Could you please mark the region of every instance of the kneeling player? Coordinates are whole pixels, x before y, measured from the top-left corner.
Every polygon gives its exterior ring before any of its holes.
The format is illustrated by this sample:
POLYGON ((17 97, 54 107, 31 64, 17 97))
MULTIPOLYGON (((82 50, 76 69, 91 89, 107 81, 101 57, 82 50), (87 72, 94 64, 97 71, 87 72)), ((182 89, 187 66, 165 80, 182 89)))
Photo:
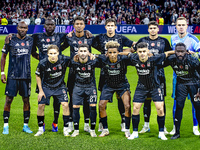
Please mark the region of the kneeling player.
MULTIPOLYGON (((130 125, 131 110, 130 101, 130 86, 127 80, 126 75, 128 62, 130 62, 127 56, 117 55, 119 54, 118 49, 120 45, 118 42, 114 41, 110 41, 106 43, 106 48, 108 51, 107 53, 108 57, 104 59, 101 59, 102 63, 102 68, 105 74, 105 83, 102 90, 100 98, 99 107, 101 120, 103 125, 103 130, 101 134, 98 136, 103 137, 110 134, 109 133, 107 122, 106 104, 112 99, 113 95, 115 92, 121 97, 124 104, 125 110, 125 125, 126 127, 125 136, 128 137, 130 136, 130 129, 129 131, 130 125)), ((101 57, 97 58, 100 59, 100 58, 101 57)))
POLYGON ((70 59, 69 57, 61 55, 59 55, 59 48, 55 45, 50 45, 47 50, 47 52, 48 58, 45 58, 39 62, 36 72, 36 79, 39 90, 38 101, 38 107, 37 116, 39 129, 35 136, 41 136, 44 132, 44 127, 43 129, 44 121, 44 112, 45 104, 48 106, 50 102, 50 98, 52 95, 54 99, 57 98, 61 104, 63 108, 63 115, 64 125, 63 132, 64 136, 69 136, 68 128, 69 116, 68 98, 67 93, 67 89, 66 89, 64 80, 66 69, 69 63, 70 59))
POLYGON ((135 57, 135 54, 131 54, 131 58, 132 64, 136 67, 137 71, 139 77, 133 100, 133 112, 132 116, 133 132, 129 138, 127 139, 131 140, 135 138, 138 138, 138 133, 139 117, 140 119, 139 112, 141 107, 148 95, 149 96, 153 99, 157 110, 157 119, 159 127, 159 136, 157 136, 163 140, 167 140, 167 139, 164 134, 165 115, 164 112, 164 99, 161 90, 160 86, 160 82, 157 78, 157 68, 156 66, 162 63, 167 56, 174 53, 173 51, 170 51, 148 58, 148 54, 149 52, 147 43, 143 42, 142 42, 137 45, 137 51, 138 57, 135 57))
POLYGON ((71 137, 75 137, 80 134, 79 133, 79 125, 80 115, 79 113, 80 105, 83 105, 83 102, 86 101, 89 103, 90 109, 90 121, 91 125, 90 134, 93 137, 97 137, 96 133, 95 132, 96 118, 97 114, 96 109, 97 99, 96 86, 95 75, 94 77, 95 68, 98 64, 97 60, 90 60, 89 57, 89 46, 86 44, 79 44, 78 51, 78 55, 76 55, 78 58, 78 62, 76 62, 72 60, 71 63, 70 67, 73 69, 75 77, 75 85, 73 89, 73 115, 74 129, 75 129, 71 137))
POLYGON ((185 100, 188 94, 190 95, 192 104, 193 104, 196 111, 196 117, 199 125, 200 121, 200 99, 199 101, 200 95, 200 90, 199 92, 200 86, 200 67, 199 60, 187 54, 186 45, 183 43, 177 43, 175 47, 175 54, 168 57, 164 64, 164 66, 170 65, 176 74, 177 75, 176 92, 175 94, 176 100, 175 123, 175 134, 170 138, 172 139, 176 139, 180 137, 180 127, 182 118, 182 114, 184 106, 185 100))

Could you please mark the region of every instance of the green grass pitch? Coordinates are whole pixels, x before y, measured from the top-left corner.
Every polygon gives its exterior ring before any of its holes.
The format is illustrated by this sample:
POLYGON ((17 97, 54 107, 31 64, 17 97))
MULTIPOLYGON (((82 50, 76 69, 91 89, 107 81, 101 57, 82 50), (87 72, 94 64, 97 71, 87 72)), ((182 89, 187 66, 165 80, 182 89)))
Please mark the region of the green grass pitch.
MULTIPOLYGON (((37 118, 37 94, 35 93, 36 81, 35 76, 35 72, 38 61, 33 58, 31 60, 32 81, 30 102, 31 104, 31 116, 29 126, 34 133, 32 134, 27 134, 22 132, 23 122, 23 105, 22 100, 20 96, 15 97, 11 107, 11 110, 9 122, 9 135, 2 135, 3 127, 3 110, 5 101, 5 97, 4 93, 5 89, 5 84, 0 83, 0 150, 7 149, 55 149, 112 149, 137 149, 141 150, 143 149, 147 150, 152 149, 163 149, 179 149, 183 150, 188 149, 199 149, 200 142, 200 138, 192 134, 193 126, 191 104, 189 100, 186 100, 185 107, 183 113, 183 118, 181 126, 181 138, 176 140, 170 140, 171 135, 167 135, 168 139, 167 141, 163 141, 158 138, 158 134, 157 115, 155 107, 152 102, 152 109, 150 121, 150 126, 151 132, 143 134, 139 134, 139 138, 130 141, 125 138, 124 133, 120 131, 121 127, 120 126, 121 121, 117 106, 117 101, 114 95, 114 102, 107 105, 108 123, 110 135, 102 138, 94 138, 90 137, 89 133, 84 132, 83 129, 84 122, 83 118, 82 107, 80 110, 81 114, 80 125, 80 135, 74 138, 68 137, 64 137, 63 134, 62 107, 61 110, 58 126, 59 131, 56 133, 51 132, 51 126, 53 119, 53 113, 52 98, 50 106, 46 106, 45 111, 45 117, 46 131, 43 136, 38 137, 34 137, 34 134, 38 131, 37 118)), ((165 99, 166 105, 166 118, 165 125, 168 131, 172 131, 173 125, 172 115, 173 99, 171 98, 172 86, 172 69, 169 67, 165 68, 167 88, 167 95, 165 99)), ((134 67, 128 67, 127 77, 131 86, 131 104, 138 77, 134 67)), ((140 37, 148 36, 146 35, 125 35, 130 39, 134 41, 138 41, 140 37)), ((139 127, 140 131, 144 122, 142 109, 141 108, 140 122, 139 127)), ((5 36, 0 36, 0 49, 2 49, 4 42, 5 36)), ((98 84, 99 76, 99 69, 96 69, 96 81, 98 84)), ((171 35, 159 35, 165 37, 170 41, 171 35)), ((65 55, 69 55, 69 49, 66 49, 63 54, 65 55)), ((97 119, 96 132, 98 135, 101 134, 97 131, 98 127, 98 116, 97 119)), ((5 72, 7 73, 8 58, 6 64, 5 72)), ((67 70, 65 81, 67 81, 68 68, 67 70)), ((95 49, 92 53, 98 53, 95 49)), ((98 100, 100 95, 98 91, 98 100)), ((200 39, 200 35, 196 37, 200 39)), ((132 131, 132 125, 131 127, 131 133, 132 131)))

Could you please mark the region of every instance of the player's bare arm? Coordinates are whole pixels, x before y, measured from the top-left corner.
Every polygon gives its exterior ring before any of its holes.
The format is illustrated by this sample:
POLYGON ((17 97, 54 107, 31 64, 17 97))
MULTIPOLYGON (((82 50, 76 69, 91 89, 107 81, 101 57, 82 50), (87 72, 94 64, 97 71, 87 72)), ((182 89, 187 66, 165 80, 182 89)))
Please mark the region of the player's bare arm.
POLYGON ((171 56, 169 55, 175 54, 175 51, 168 51, 166 52, 165 53, 166 57, 171 56))
POLYGON ((2 52, 1 63, 1 79, 2 83, 4 83, 5 85, 6 81, 6 77, 4 71, 6 59, 7 54, 3 53, 2 52))

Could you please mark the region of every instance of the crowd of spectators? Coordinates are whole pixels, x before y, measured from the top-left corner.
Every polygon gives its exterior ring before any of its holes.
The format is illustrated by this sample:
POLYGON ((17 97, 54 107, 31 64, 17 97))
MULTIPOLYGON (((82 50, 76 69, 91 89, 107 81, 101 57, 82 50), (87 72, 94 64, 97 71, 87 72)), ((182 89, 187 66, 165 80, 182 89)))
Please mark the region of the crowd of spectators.
POLYGON ((37 25, 44 24, 46 18, 50 16, 54 19, 56 24, 69 25, 73 25, 73 18, 78 15, 79 15, 85 18, 85 22, 87 25, 98 24, 104 24, 107 18, 115 18, 118 24, 148 24, 149 21, 155 20, 161 25, 167 24, 174 25, 176 21, 176 19, 180 16, 186 17, 189 25, 200 25, 200 0, 136 0, 1 0, 0 7, 0 20, 2 25, 16 25, 20 20, 24 20, 30 25, 37 25))

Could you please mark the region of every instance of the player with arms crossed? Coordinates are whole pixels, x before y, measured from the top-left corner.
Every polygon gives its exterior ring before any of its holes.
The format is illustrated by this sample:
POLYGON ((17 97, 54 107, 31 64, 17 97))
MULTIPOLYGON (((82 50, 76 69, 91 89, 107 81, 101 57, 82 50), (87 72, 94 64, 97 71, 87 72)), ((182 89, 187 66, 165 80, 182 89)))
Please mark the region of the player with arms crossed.
POLYGON ((18 91, 22 98, 24 105, 23 104, 24 118, 24 122, 23 131, 27 133, 32 133, 32 132, 28 126, 28 124, 30 116, 30 105, 29 100, 31 89, 31 77, 30 60, 30 56, 31 54, 34 58, 38 59, 38 54, 32 51, 33 42, 33 38, 28 36, 26 36, 28 30, 28 26, 25 21, 21 21, 18 23, 17 30, 17 34, 13 36, 12 40, 11 40, 7 42, 2 50, 1 65, 1 79, 2 83, 6 83, 6 87, 5 91, 6 99, 3 115, 4 119, 4 123, 3 134, 9 134, 9 129, 8 122, 10 115, 10 109, 13 98, 17 95, 18 91), (8 71, 7 80, 6 82, 6 77, 4 71, 6 59, 8 52, 9 54, 9 64, 8 71))
MULTIPOLYGON (((108 50, 106 47, 106 43, 110 41, 115 41, 119 43, 120 45, 118 49, 119 52, 121 52, 123 51, 123 47, 131 47, 136 43, 130 40, 126 37, 122 35, 116 34, 115 31, 117 28, 116 22, 115 19, 111 18, 107 18, 105 24, 105 28, 107 32, 103 34, 98 34, 100 35, 95 36, 92 42, 92 47, 93 47, 103 54, 106 54, 108 50)), ((122 99, 121 98, 118 94, 117 96, 118 102, 118 109, 121 116, 121 131, 125 132, 125 117, 124 115, 125 111, 122 99)), ((102 91, 102 89, 105 83, 105 78, 103 70, 101 70, 100 78, 99 83, 99 88, 98 86, 99 91, 102 91)), ((102 123, 100 118, 99 127, 98 131, 102 131, 103 129, 102 123)), ((112 101, 112 100, 113 99, 109 100, 112 101)), ((126 51, 128 51, 127 49, 126 51)))
MULTIPOLYGON (((190 52, 199 52, 200 48, 200 43, 198 39, 198 38, 191 34, 187 32, 187 29, 188 27, 186 18, 182 17, 179 17, 176 21, 176 28, 178 32, 178 33, 175 34, 171 36, 171 41, 172 49, 175 50, 175 47, 177 43, 181 42, 185 44, 187 48, 190 52)), ((175 118, 176 102, 175 95, 176 79, 176 75, 174 71, 173 76, 173 91, 172 98, 174 98, 173 113, 174 126, 172 132, 171 130, 170 134, 175 134, 175 118)), ((198 122, 195 114, 195 110, 193 104, 192 105, 193 123, 193 133, 196 135, 200 135, 200 132, 198 130, 198 122)), ((189 97, 188 99, 190 99, 189 97)))
POLYGON ((196 111, 196 117, 198 121, 199 124, 200 122, 200 102, 199 98, 200 80, 200 66, 199 61, 198 59, 191 56, 192 55, 187 54, 186 45, 183 43, 177 43, 175 47, 175 54, 168 57, 163 65, 166 66, 170 65, 176 74, 177 75, 176 90, 175 96, 176 100, 175 122, 175 134, 170 138, 172 139, 176 139, 180 137, 180 127, 182 118, 182 114, 184 106, 185 100, 189 93, 191 100, 191 101, 196 111))
POLYGON ((100 57, 96 58, 101 60, 102 65, 101 67, 104 73, 105 77, 105 83, 103 86, 100 98, 99 107, 101 120, 103 125, 103 130, 99 137, 103 137, 109 135, 107 120, 106 106, 108 102, 112 100, 113 94, 116 92, 121 98, 123 102, 125 111, 125 136, 128 137, 130 136, 130 129, 129 131, 130 125, 131 114, 130 95, 130 86, 126 77, 127 70, 127 66, 128 66, 130 61, 127 56, 125 56, 119 55, 119 51, 118 50, 120 46, 120 44, 116 41, 110 41, 106 43, 107 54, 108 58, 104 57, 102 58, 100 57))
POLYGON ((75 137, 80 134, 79 133, 79 125, 80 115, 79 113, 80 105, 82 105, 85 100, 88 104, 89 102, 90 110, 90 122, 91 126, 90 133, 91 137, 97 137, 95 130, 97 111, 96 113, 97 95, 96 85, 95 76, 95 67, 98 67, 99 65, 98 61, 96 59, 94 60, 90 60, 89 53, 89 46, 86 44, 79 44, 78 49, 78 53, 76 56, 78 60, 77 62, 76 62, 72 60, 70 66, 74 72, 73 73, 75 76, 75 83, 73 91, 73 115, 74 129, 75 129, 71 137, 75 137))
POLYGON ((53 96, 53 98, 57 98, 61 104, 63 108, 63 117, 64 125, 63 132, 64 136, 70 136, 68 131, 69 113, 68 98, 67 93, 67 89, 65 85, 64 79, 67 66, 69 65, 70 59, 69 57, 61 55, 59 55, 59 48, 55 45, 50 45, 47 49, 47 54, 49 56, 45 58, 39 62, 36 72, 36 79, 39 90, 38 101, 38 107, 37 116, 39 129, 35 136, 41 136, 44 132, 43 123, 44 125, 44 111, 45 105, 49 105, 50 103, 50 97, 53 96))
POLYGON ((169 54, 173 54, 174 52, 175 51, 170 51, 150 57, 147 56, 149 52, 147 43, 143 42, 142 42, 137 45, 137 54, 130 54, 132 63, 136 68, 139 77, 133 100, 133 111, 132 118, 133 132, 129 138, 127 139, 131 140, 135 138, 138 138, 138 127, 140 119, 140 117, 139 112, 142 105, 147 97, 151 97, 153 100, 156 107, 157 113, 157 120, 159 128, 159 133, 158 137, 163 140, 167 140, 167 139, 164 134, 165 115, 164 112, 164 98, 161 89, 160 84, 160 80, 159 82, 157 74, 158 68, 157 70, 157 65, 161 64, 169 54))
MULTIPOLYGON (((158 23, 155 21, 150 21, 148 25, 148 28, 149 36, 139 39, 137 43, 146 42, 148 45, 149 52, 155 56, 156 55, 161 54, 171 49, 169 41, 165 38, 158 36, 159 29, 158 27, 158 23)), ((142 129, 139 133, 143 133, 151 131, 150 130, 149 123, 151 111, 151 98, 147 98, 144 103, 143 111, 144 115, 144 125, 142 129)), ((158 69, 158 78, 160 81, 161 90, 164 97, 166 96, 166 86, 164 70, 162 67, 159 71, 158 69)), ((164 112, 166 116, 166 112, 165 103, 164 105, 164 112)), ((164 130, 165 134, 169 134, 168 133, 165 127, 164 130)), ((136 48, 137 46, 137 44, 136 43, 136 48)))

